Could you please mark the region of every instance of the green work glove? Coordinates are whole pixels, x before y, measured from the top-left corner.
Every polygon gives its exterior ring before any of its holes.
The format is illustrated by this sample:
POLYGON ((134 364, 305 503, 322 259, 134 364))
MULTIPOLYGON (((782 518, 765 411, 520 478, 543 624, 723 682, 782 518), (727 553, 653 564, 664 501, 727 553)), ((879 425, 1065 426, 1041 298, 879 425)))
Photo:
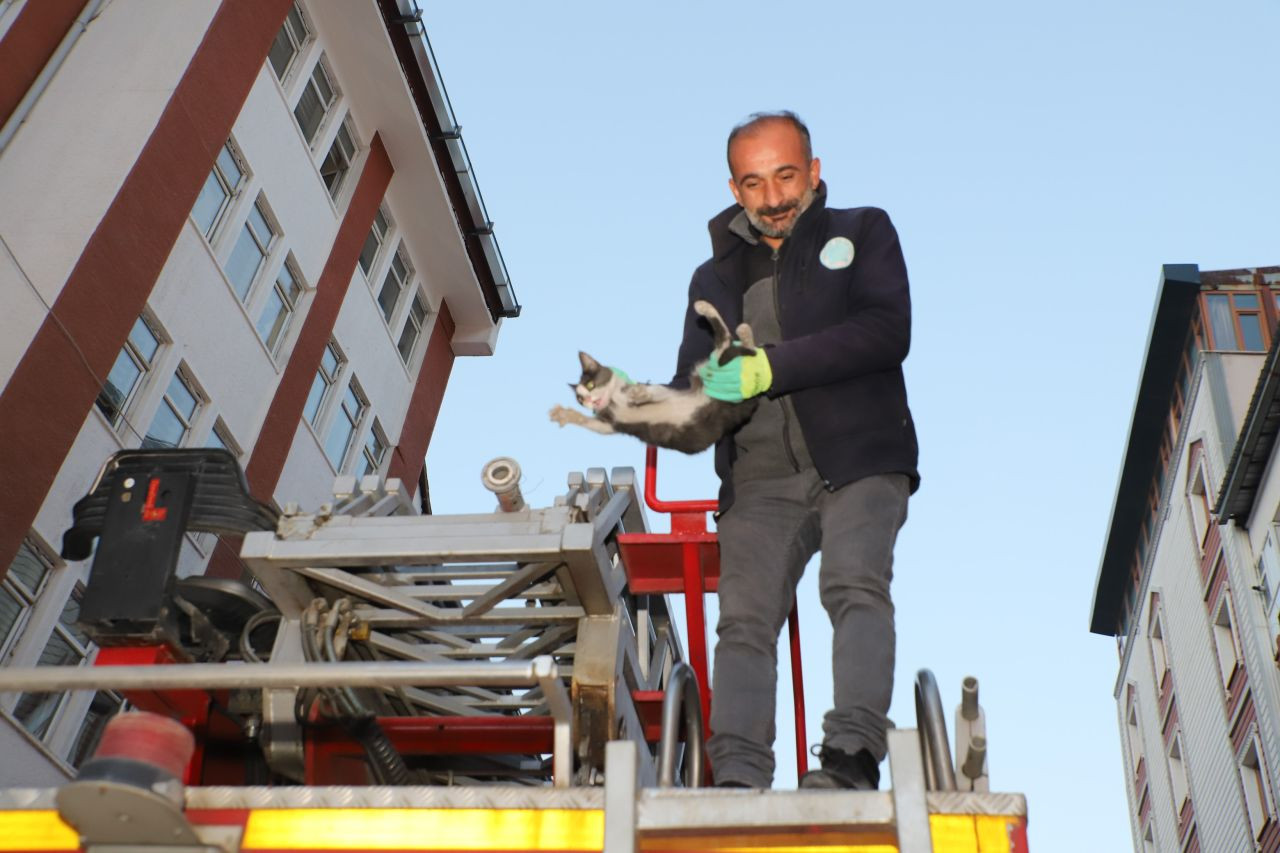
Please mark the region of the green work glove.
POLYGON ((619 368, 608 365, 608 369, 622 381, 624 385, 632 384, 632 380, 626 372, 619 368))
POLYGON ((714 359, 699 367, 699 374, 703 381, 706 394, 715 399, 735 403, 757 396, 768 390, 772 382, 772 371, 765 352, 762 348, 751 355, 735 357, 724 365, 717 365, 714 359))

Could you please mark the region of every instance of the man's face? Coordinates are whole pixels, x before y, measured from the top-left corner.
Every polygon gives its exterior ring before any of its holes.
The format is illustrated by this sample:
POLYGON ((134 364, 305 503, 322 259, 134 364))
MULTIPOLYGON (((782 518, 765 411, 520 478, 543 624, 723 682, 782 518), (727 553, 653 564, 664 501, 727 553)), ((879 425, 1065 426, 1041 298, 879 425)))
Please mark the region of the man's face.
POLYGON ((736 138, 731 146, 729 159, 731 170, 730 188, 735 198, 744 209, 751 224, 765 236, 779 241, 789 236, 799 216, 812 202, 820 177, 820 160, 807 160, 804 141, 800 133, 789 121, 767 121, 736 138))

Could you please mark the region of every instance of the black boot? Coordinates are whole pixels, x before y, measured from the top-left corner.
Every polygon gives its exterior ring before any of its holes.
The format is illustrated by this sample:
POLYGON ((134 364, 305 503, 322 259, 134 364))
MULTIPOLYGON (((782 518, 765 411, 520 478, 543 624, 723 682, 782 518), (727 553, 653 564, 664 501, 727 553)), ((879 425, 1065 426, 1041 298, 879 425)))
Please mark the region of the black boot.
POLYGON ((799 781, 800 789, 847 789, 871 791, 877 790, 879 779, 879 763, 868 750, 863 749, 852 755, 824 744, 813 748, 812 752, 821 760, 821 769, 808 771, 799 781))

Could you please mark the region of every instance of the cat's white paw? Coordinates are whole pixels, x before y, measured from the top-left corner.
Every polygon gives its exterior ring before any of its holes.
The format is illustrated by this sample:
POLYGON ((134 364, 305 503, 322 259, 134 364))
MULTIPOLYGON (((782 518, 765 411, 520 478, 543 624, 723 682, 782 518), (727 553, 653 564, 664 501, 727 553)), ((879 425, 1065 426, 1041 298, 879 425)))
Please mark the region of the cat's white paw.
POLYGON ((562 426, 570 424, 580 423, 584 418, 579 412, 556 405, 549 412, 550 419, 562 426))

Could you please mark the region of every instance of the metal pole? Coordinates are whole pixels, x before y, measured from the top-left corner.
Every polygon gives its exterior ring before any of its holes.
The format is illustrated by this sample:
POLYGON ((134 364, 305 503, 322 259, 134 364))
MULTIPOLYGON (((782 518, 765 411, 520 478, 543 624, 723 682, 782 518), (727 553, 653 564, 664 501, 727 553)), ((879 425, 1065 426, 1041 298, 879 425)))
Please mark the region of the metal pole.
POLYGON ((917 724, 920 730, 925 762, 926 779, 929 790, 956 791, 956 778, 952 763, 944 713, 936 679, 929 669, 920 669, 917 674, 915 684, 915 699, 917 714, 917 724))
POLYGON ((692 668, 684 662, 677 662, 669 674, 663 703, 661 733, 658 761, 658 785, 664 789, 675 785, 675 768, 677 756, 677 736, 682 715, 686 728, 685 754, 686 768, 685 781, 687 787, 695 788, 702 787, 704 779, 704 731, 700 697, 696 676, 692 668))
POLYGON ((46 692, 70 690, 124 689, 161 690, 259 688, 428 686, 532 686, 541 682, 544 671, 539 666, 557 670, 551 657, 542 657, 526 663, 434 663, 407 661, 335 662, 296 664, 176 664, 156 666, 116 665, 94 666, 54 666, 0 669, 0 692, 46 692))
POLYGON ((802 660, 798 616, 798 605, 794 603, 788 618, 793 694, 797 767, 797 777, 803 776, 807 771, 807 734, 802 660))

